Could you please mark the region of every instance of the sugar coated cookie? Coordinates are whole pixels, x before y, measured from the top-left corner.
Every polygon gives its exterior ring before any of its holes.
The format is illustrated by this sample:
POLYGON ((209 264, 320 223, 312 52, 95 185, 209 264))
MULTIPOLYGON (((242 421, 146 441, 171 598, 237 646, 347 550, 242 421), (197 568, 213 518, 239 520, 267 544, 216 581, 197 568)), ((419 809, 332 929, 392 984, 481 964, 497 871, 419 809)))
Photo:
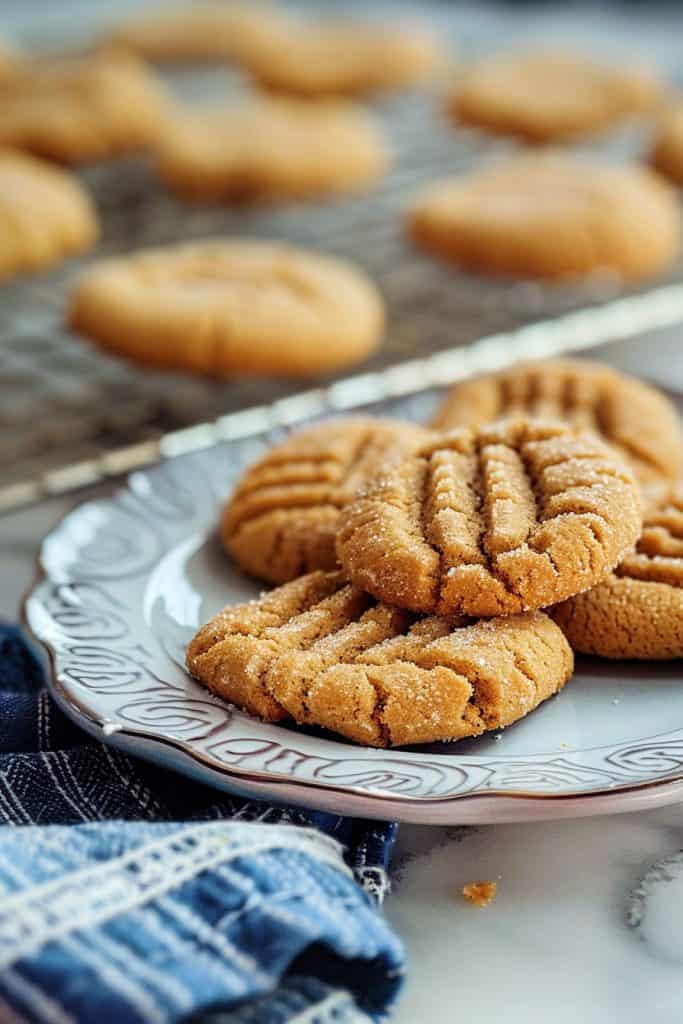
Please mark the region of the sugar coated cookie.
POLYGON ((581 429, 588 429, 599 436, 626 459, 642 484, 650 484, 663 478, 676 479, 683 475, 683 438, 675 407, 662 393, 640 381, 622 374, 604 364, 578 359, 560 359, 518 364, 508 369, 458 383, 447 394, 432 422, 433 428, 443 431, 465 426, 474 426, 500 419, 525 414, 532 417, 565 421, 581 429))
POLYGON ((351 191, 367 186, 381 176, 388 163, 388 153, 373 119, 363 108, 340 101, 315 102, 285 98, 263 97, 223 107, 176 114, 169 122, 158 144, 158 168, 162 178, 172 190, 190 198, 214 200, 273 199, 351 191))
POLYGON ((650 160, 655 169, 677 185, 683 185, 683 103, 667 113, 662 119, 659 125, 651 153, 650 160))
POLYGON ((87 193, 71 175, 27 154, 6 150, 0 152, 0 279, 5 279, 17 273, 35 271, 49 267, 72 255, 84 251, 94 244, 98 230, 96 213, 87 193))
POLYGON ((551 612, 576 651, 612 658, 641 659, 669 659, 683 657, 683 485, 679 484, 660 490, 645 509, 643 530, 634 550, 630 551, 612 574, 591 590, 567 600, 551 612))
POLYGON ((476 63, 462 73, 447 99, 449 112, 460 122, 495 133, 517 136, 532 142, 545 142, 573 137, 608 128, 625 115, 638 113, 651 107, 660 94, 660 86, 654 76, 631 65, 620 67, 605 65, 577 55, 554 53, 534 53, 508 56, 495 56, 476 63))
POLYGON ((432 74, 438 62, 437 48, 433 39, 419 26, 377 25, 348 22, 299 23, 293 20, 271 33, 262 46, 255 48, 246 65, 251 74, 268 89, 305 96, 356 95, 382 90, 403 88, 424 80, 432 74))
POLYGON ((677 256, 680 243, 680 212, 675 194, 662 180, 644 167, 598 165, 553 155, 512 158, 488 168, 430 186, 409 213, 408 228, 414 239, 427 249, 466 268, 524 278, 573 278, 606 269, 630 280, 645 277, 665 269, 677 256))
POLYGON ((336 554, 351 581, 382 600, 410 610, 441 614, 505 615, 549 605, 594 586, 616 566, 641 531, 639 491, 628 469, 593 435, 576 433, 565 425, 518 419, 442 435, 393 468, 341 511, 336 554))
POLYGON ((15 146, 64 163, 78 163, 102 159, 145 148, 156 135, 162 122, 166 105, 165 92, 150 72, 134 58, 120 53, 96 56, 40 61, 22 64, 22 71, 0 85, 2 116, 0 120, 0 145, 15 146))
POLYGON ((195 3, 178 8, 166 7, 136 15, 113 27, 103 40, 103 46, 122 48, 158 62, 184 60, 244 60, 269 37, 277 24, 285 20, 274 7, 252 0, 240 3, 195 3))
POLYGON ((328 372, 363 359, 377 346, 383 332, 384 310, 380 295, 363 272, 341 261, 276 242, 231 239, 183 244, 104 261, 85 273, 71 296, 69 319, 72 327, 104 348, 144 364, 216 375, 247 373, 307 376, 328 372))
POLYGON ((314 569, 332 569, 336 567, 335 539, 340 511, 371 478, 388 464, 408 454, 429 437, 429 432, 414 424, 380 418, 364 417, 325 421, 298 431, 269 449, 261 459, 245 471, 223 511, 221 533, 225 548, 244 570, 259 578, 276 583, 285 582, 314 569))
POLYGON ((420 619, 373 600, 369 595, 345 583, 341 574, 317 572, 300 578, 249 604, 226 608, 198 632, 187 650, 188 670, 215 694, 251 713, 271 721, 292 718, 301 723, 322 726, 361 744, 380 747, 460 739, 514 723, 560 689, 573 673, 573 657, 568 644, 553 621, 541 612, 477 622, 432 617, 420 619))

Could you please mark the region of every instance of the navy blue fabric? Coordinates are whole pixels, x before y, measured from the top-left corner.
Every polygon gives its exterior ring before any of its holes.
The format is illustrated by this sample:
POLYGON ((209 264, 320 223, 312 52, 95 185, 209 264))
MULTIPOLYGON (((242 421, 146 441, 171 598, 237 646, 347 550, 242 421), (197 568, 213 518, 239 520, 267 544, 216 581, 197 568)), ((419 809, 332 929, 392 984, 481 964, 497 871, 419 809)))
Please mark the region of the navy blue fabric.
POLYGON ((403 949, 377 910, 372 895, 380 894, 396 827, 231 797, 123 754, 88 737, 61 713, 46 692, 41 665, 16 626, 0 627, 0 825, 0 932, 0 1020, 5 1010, 35 1021, 136 1021, 216 1020, 281 1024, 315 1006, 315 1021, 383 1020, 398 991, 403 968, 403 949))

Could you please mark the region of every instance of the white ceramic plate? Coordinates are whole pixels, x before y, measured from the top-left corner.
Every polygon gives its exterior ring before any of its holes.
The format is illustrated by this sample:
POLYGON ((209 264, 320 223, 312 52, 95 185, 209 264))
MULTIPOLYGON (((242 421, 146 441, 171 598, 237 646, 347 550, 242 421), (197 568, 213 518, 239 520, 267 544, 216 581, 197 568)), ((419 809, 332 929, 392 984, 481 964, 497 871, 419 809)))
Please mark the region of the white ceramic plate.
POLYGON ((218 507, 237 472, 260 452, 266 441, 263 434, 171 459, 149 471, 131 475, 126 488, 110 499, 89 501, 73 511, 43 543, 42 576, 26 602, 27 622, 52 655, 52 691, 64 710, 90 732, 125 749, 222 788, 248 795, 363 816, 440 824, 547 818, 630 810, 683 799, 683 672, 679 662, 656 664, 579 660, 575 677, 562 693, 503 733, 471 741, 411 749, 371 750, 308 730, 259 722, 219 701, 189 678, 183 667, 185 646, 197 627, 225 604, 255 597, 259 587, 233 570, 214 535, 218 507))

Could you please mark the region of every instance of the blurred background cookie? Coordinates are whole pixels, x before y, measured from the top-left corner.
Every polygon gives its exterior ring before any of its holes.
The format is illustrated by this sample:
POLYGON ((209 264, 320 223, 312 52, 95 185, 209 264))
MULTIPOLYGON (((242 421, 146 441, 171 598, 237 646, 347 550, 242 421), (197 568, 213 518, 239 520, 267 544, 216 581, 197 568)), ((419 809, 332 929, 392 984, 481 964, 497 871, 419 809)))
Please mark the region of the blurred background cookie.
POLYGON ((166 100, 165 91, 150 71, 134 57, 123 54, 103 54, 95 56, 23 62, 19 71, 0 85, 0 145, 15 146, 61 162, 78 163, 102 159, 146 148, 157 134, 164 115, 166 100))
POLYGON ((344 262, 278 242, 232 239, 186 243, 104 261, 84 274, 71 296, 69 317, 72 328, 104 348, 143 364, 220 376, 236 373, 312 376, 360 361, 379 344, 384 326, 384 306, 378 291, 362 271, 344 262))
POLYGON ((226 106, 176 112, 169 121, 159 141, 157 159, 159 173, 170 189, 184 196, 199 199, 232 200, 277 199, 354 191, 375 182, 387 167, 389 156, 379 131, 370 115, 360 107, 341 101, 314 102, 289 98, 258 97, 226 106))
POLYGON ((645 509, 642 533, 633 551, 628 553, 614 572, 608 578, 588 592, 575 596, 553 609, 553 615, 576 651, 611 658, 640 659, 667 659, 683 657, 683 486, 679 483, 652 496, 645 509))
POLYGON ((125 49, 155 61, 244 60, 258 47, 284 17, 275 7, 258 0, 245 0, 241 2, 223 3, 217 2, 199 2, 182 6, 164 6, 133 16, 111 28, 101 41, 102 46, 125 49))
POLYGON ((0 279, 4 280, 18 273, 40 270, 59 263, 65 258, 88 249, 95 243, 98 231, 95 209, 87 193, 70 174, 30 155, 0 149, 0 279))
POLYGON ((648 169, 629 165, 612 166, 577 160, 554 154, 512 157, 486 168, 429 186, 409 212, 408 229, 415 241, 432 252, 469 269, 524 278, 575 278, 606 269, 626 279, 638 279, 658 273, 668 267, 679 253, 681 232, 679 202, 670 187, 648 169))
POLYGON ((600 63, 578 55, 542 52, 507 56, 499 55, 483 60, 465 69, 452 89, 447 100, 447 109, 459 122, 494 133, 516 136, 531 142, 543 142, 574 137, 607 129, 625 116, 649 109, 660 96, 661 86, 654 75, 630 65, 618 67, 600 63))
POLYGON ((342 21, 298 22, 293 20, 283 25, 278 24, 261 47, 256 47, 246 63, 246 68, 256 80, 271 90, 305 96, 353 95, 404 88, 422 82, 431 76, 437 67, 439 55, 435 40, 418 25, 342 21))
POLYGON ((518 364, 508 369, 457 383, 447 394, 432 420, 434 429, 445 431, 465 426, 475 426, 503 418, 526 414, 534 417, 566 421, 580 429, 587 429, 601 437, 628 462, 641 483, 649 484, 662 479, 676 479, 683 474, 683 435, 675 407, 661 392, 641 381, 618 372, 605 364, 579 359, 559 359, 518 364))
POLYGON ((661 119, 658 126, 650 155, 650 162, 655 169, 677 185, 683 185, 683 103, 680 103, 667 112, 661 119))
POLYGON ((223 511, 221 522, 221 538, 226 549, 244 571, 269 582, 282 583, 315 569, 331 570, 338 566, 335 545, 340 509, 353 499, 360 488, 393 462, 407 455, 430 436, 428 431, 412 423, 369 417, 351 417, 319 423, 299 431, 273 447, 243 474, 223 511))

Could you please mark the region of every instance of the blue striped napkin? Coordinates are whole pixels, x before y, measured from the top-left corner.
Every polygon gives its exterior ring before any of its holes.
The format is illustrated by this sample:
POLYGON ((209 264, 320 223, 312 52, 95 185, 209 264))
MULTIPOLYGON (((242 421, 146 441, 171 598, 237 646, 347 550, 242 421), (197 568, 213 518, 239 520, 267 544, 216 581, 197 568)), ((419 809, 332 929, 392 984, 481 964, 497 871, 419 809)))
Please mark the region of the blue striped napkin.
POLYGON ((15 627, 0 627, 0 985, 0 1021, 77 1022, 128 1024, 210 1020, 216 1024, 347 1024, 385 1019, 399 989, 404 963, 402 947, 375 907, 386 887, 386 869, 395 827, 232 798, 127 756, 90 739, 60 713, 46 692, 41 666, 15 627))

